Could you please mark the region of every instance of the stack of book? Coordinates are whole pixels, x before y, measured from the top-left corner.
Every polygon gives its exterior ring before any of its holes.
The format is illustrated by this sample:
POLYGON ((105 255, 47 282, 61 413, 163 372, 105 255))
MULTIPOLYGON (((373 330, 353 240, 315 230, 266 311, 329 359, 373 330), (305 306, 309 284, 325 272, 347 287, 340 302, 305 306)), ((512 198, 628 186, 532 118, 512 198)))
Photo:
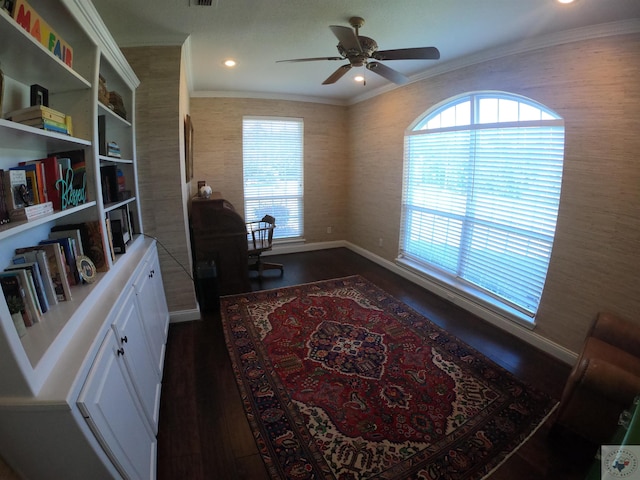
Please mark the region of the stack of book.
POLYGON ((36 105, 7 113, 5 116, 9 120, 36 128, 64 134, 72 135, 72 129, 71 116, 65 114, 48 107, 41 105, 36 105))
POLYGON ((107 156, 118 158, 121 158, 121 152, 120 148, 116 142, 111 141, 107 143, 107 156))
MULTIPOLYGON (((83 284, 87 279, 86 272, 81 272, 80 267, 87 257, 93 263, 94 273, 108 271, 107 252, 103 244, 101 223, 95 221, 81 223, 55 226, 49 234, 49 238, 36 245, 22 247, 16 249, 11 261, 0 273, 0 286, 12 314, 18 314, 26 328, 30 327, 39 322, 46 321, 44 314, 59 303, 72 300, 73 287, 83 284)), ((21 329, 14 318, 14 323, 20 337, 26 333, 26 329, 21 329)))

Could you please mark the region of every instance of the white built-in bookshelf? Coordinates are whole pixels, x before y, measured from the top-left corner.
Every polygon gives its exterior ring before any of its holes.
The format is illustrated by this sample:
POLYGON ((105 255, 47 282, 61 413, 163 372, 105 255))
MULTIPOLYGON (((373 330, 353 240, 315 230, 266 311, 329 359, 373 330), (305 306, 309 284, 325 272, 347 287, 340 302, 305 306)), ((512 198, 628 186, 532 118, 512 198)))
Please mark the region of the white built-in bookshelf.
POLYGON ((27 0, 30 7, 74 50, 72 67, 61 61, 14 20, 10 13, 0 8, 0 69, 3 75, 2 117, 0 121, 0 169, 7 170, 24 161, 40 159, 55 153, 81 150, 84 154, 87 202, 29 221, 15 221, 0 226, 0 271, 11 263, 16 248, 33 246, 46 239, 54 226, 99 221, 107 269, 99 273, 95 282, 72 286, 72 300, 51 305, 40 321, 20 335, 14 325, 4 295, 0 296, 0 456, 27 478, 153 478, 155 474, 155 434, 168 318, 155 242, 145 237, 140 213, 135 142, 135 93, 139 82, 89 0, 27 0), (36 84, 48 89, 49 107, 72 117, 73 135, 42 130, 5 119, 7 113, 30 106, 30 87, 36 84), (112 255, 108 217, 127 208, 131 222, 131 237, 122 253, 112 255), (100 101, 101 79, 105 88, 118 94, 124 113, 100 101), (115 172, 124 181, 117 193, 106 195, 105 171, 115 172), (113 156, 100 146, 106 142, 116 142, 120 156, 113 156), (104 406, 126 419, 109 417, 104 406), (117 431, 125 424, 127 431, 117 431))

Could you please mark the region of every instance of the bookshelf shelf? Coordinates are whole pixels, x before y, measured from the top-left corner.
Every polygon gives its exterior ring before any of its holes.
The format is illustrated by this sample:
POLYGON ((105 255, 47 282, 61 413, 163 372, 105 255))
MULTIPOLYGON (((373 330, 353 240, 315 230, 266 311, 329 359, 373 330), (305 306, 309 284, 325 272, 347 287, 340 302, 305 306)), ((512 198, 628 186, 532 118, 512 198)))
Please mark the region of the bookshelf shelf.
POLYGON ((91 88, 91 82, 57 58, 12 19, 6 11, 0 9, 0 44, 6 46, 10 44, 11 48, 3 48, 2 57, 2 69, 4 74, 22 83, 46 85, 50 92, 58 93, 91 88), (34 61, 25 61, 26 57, 34 61))
POLYGON ((59 151, 83 148, 91 146, 92 142, 88 139, 78 138, 63 134, 47 131, 4 119, 0 119, 0 144, 5 145, 10 145, 15 149, 21 150, 48 151, 59 151))
POLYGON ((42 225, 77 213, 96 206, 96 201, 91 201, 84 204, 61 211, 57 211, 51 214, 29 221, 13 222, 0 226, 0 241, 42 225))

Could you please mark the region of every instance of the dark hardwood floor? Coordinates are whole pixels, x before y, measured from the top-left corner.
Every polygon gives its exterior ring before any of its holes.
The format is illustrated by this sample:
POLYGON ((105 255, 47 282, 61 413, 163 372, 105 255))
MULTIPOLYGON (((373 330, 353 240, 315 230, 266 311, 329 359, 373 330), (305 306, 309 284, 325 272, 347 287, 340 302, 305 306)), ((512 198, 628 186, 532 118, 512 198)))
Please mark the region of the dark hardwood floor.
MULTIPOLYGON (((198 479, 246 479, 257 480, 269 478, 257 449, 244 412, 226 348, 219 313, 207 313, 201 321, 172 324, 169 331, 162 391, 158 440, 158 480, 198 479)), ((266 272, 263 280, 252 279, 252 290, 269 289, 356 274, 360 274, 519 377, 558 399, 570 370, 568 366, 538 350, 345 248, 269 257, 269 261, 284 263, 284 274, 281 278, 278 271, 266 272)), ((585 466, 568 460, 548 439, 548 421, 536 434, 490 477, 494 480, 556 479, 584 479, 585 466)))

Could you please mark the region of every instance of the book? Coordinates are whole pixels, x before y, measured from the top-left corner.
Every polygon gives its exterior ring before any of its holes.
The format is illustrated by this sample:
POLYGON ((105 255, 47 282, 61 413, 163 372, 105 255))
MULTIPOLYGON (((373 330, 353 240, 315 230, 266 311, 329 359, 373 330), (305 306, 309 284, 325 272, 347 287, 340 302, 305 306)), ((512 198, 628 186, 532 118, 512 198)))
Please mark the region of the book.
POLYGON ((38 162, 42 165, 44 182, 45 194, 47 200, 52 202, 54 210, 58 211, 61 210, 61 186, 58 182, 58 180, 62 179, 62 168, 59 159, 54 156, 38 160, 34 160, 34 162, 38 162))
POLYGON ((109 247, 109 251, 112 262, 115 262, 115 250, 113 240, 113 234, 110 220, 107 215, 107 217, 105 220, 105 225, 107 236, 109 247))
POLYGON ((38 199, 37 203, 42 203, 48 201, 47 194, 47 189, 45 180, 45 176, 44 167, 41 160, 33 160, 31 161, 23 161, 19 163, 19 166, 23 166, 31 168, 31 166, 34 166, 34 171, 36 176, 38 199))
POLYGON ((105 115, 98 115, 98 147, 99 155, 107 156, 106 126, 106 120, 105 115))
POLYGON ((10 213, 10 217, 12 221, 29 221, 49 215, 54 212, 52 201, 43 203, 28 206, 12 210, 10 213))
POLYGON ((34 285, 30 274, 27 270, 21 269, 3 271, 0 275, 14 274, 18 277, 23 290, 26 309, 31 319, 32 324, 40 322, 42 318, 42 314, 39 307, 34 285))
POLYGON ((61 129, 67 130, 66 122, 58 122, 50 119, 44 118, 35 118, 33 119, 24 120, 19 122, 25 125, 32 126, 39 128, 42 128, 42 125, 47 125, 61 129))
POLYGON ((57 225, 51 228, 51 232, 58 232, 67 230, 78 230, 80 234, 80 238, 84 255, 88 256, 94 264, 98 272, 106 272, 109 268, 107 260, 107 250, 104 244, 103 235, 103 229, 101 223, 97 221, 89 221, 82 223, 57 225))
POLYGON ((49 304, 44 288, 42 277, 39 266, 37 262, 29 262, 23 263, 13 264, 5 268, 5 271, 20 269, 23 269, 28 271, 30 275, 30 285, 33 287, 32 290, 35 294, 36 302, 38 308, 41 314, 46 313, 49 309, 49 304))
POLYGON ((31 315, 27 309, 24 289, 20 282, 18 275, 14 272, 0 272, 0 285, 11 312, 18 311, 21 313, 25 326, 29 327, 33 325, 33 321, 31 315))
POLYGON ((46 252, 41 249, 37 250, 33 250, 20 253, 16 253, 11 262, 16 265, 21 264, 25 264, 33 262, 37 262, 40 270, 42 285, 49 306, 57 304, 58 300, 57 293, 53 282, 51 270, 49 267, 49 263, 46 252))
POLYGON ((35 105, 32 106, 12 111, 5 114, 5 118, 17 122, 21 122, 27 120, 42 118, 51 120, 65 124, 65 114, 43 105, 35 105))
POLYGON ((112 235, 113 251, 117 254, 126 253, 126 243, 124 240, 123 229, 121 220, 112 218, 111 217, 110 222, 112 235))
POLYGON ((17 170, 9 169, 4 176, 5 188, 7 205, 10 211, 14 209, 25 207, 26 202, 29 198, 26 185, 27 183, 25 170, 17 170))
POLYGON ((63 228, 53 227, 48 235, 49 239, 70 238, 74 240, 73 245, 74 249, 74 253, 76 256, 84 255, 83 240, 80 229, 78 228, 63 228))
POLYGON ((67 301, 72 299, 71 291, 67 273, 68 266, 64 257, 61 246, 55 242, 51 244, 45 244, 34 246, 19 248, 15 250, 16 255, 39 250, 45 252, 49 268, 49 272, 56 294, 58 302, 67 301))
POLYGON ((117 169, 117 165, 105 165, 100 167, 101 184, 103 204, 113 203, 118 201, 118 192, 117 169))
POLYGON ((66 123, 54 122, 56 121, 45 119, 32 119, 19 122, 19 123, 48 131, 65 134, 69 134, 69 132, 66 123))
POLYGON ((11 167, 9 171, 18 171, 22 170, 25 171, 25 177, 27 189, 30 196, 25 201, 28 205, 40 203, 39 198, 38 184, 37 181, 36 166, 32 164, 33 165, 20 165, 15 167, 11 167))
POLYGON ((40 241, 39 244, 44 245, 54 243, 59 244, 62 248, 65 260, 68 282, 70 286, 78 285, 80 282, 80 277, 77 269, 75 256, 73 252, 72 238, 60 238, 58 239, 49 239, 40 241))
POLYGON ((0 225, 10 222, 10 215, 6 197, 9 192, 7 192, 4 179, 7 172, 1 169, 0 170, 0 225))

